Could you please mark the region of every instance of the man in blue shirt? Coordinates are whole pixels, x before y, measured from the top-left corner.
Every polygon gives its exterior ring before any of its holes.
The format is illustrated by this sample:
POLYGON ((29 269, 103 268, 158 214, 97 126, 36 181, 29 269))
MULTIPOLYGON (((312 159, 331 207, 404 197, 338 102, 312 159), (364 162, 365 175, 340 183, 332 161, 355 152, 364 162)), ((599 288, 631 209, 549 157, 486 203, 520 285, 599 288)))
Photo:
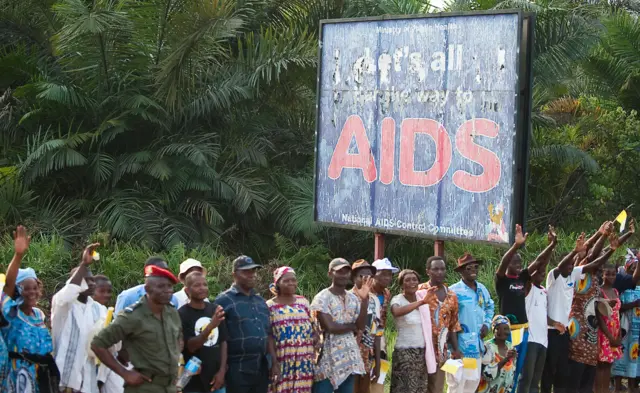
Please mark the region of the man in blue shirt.
POLYGON ((226 377, 226 385, 227 391, 235 393, 267 393, 269 382, 269 356, 271 361, 271 376, 275 383, 280 375, 280 366, 276 357, 275 344, 272 334, 269 310, 264 299, 255 292, 257 270, 262 267, 257 264, 248 256, 240 256, 233 261, 233 271, 234 283, 231 288, 220 294, 216 299, 216 303, 224 309, 228 335, 228 369, 226 377))
POLYGON ((488 333, 494 313, 494 303, 486 287, 477 281, 479 266, 483 262, 472 257, 468 252, 463 257, 459 258, 456 270, 463 279, 449 288, 457 295, 459 306, 459 322, 462 329, 458 334, 458 341, 459 349, 465 358, 471 358, 476 359, 476 368, 465 368, 461 380, 457 381, 452 375, 447 374, 448 393, 475 393, 480 381, 481 358, 484 352, 484 344, 482 340, 488 333))
MULTIPOLYGON (((145 288, 145 284, 142 284, 128 289, 120 293, 117 298, 114 313, 114 318, 122 311, 126 308, 134 304, 142 297, 146 294, 145 288)), ((145 267, 152 265, 168 270, 168 265, 164 259, 155 256, 147 259, 144 266, 145 267)), ((178 300, 174 295, 171 300, 171 304, 178 308, 178 300)))

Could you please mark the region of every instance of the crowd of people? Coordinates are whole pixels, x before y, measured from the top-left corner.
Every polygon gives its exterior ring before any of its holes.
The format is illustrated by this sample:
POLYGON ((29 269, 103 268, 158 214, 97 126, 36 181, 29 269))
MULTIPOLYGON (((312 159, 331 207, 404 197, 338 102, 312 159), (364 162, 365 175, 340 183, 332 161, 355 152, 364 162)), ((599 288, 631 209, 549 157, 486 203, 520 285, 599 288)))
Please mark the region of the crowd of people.
POLYGON ((176 278, 163 258, 151 257, 144 264, 145 283, 119 293, 114 310, 109 308, 113 290, 109 278, 90 272, 99 243, 89 245, 63 287, 52 298, 50 323, 37 305, 43 289, 34 269, 20 267, 31 239, 22 225, 14 233, 15 254, 7 270, 1 297, 0 390, 11 393, 79 392, 84 393, 174 393, 182 366, 197 357, 199 368, 181 390, 186 393, 370 393, 379 379, 384 359, 391 358, 391 393, 443 393, 446 384, 448 393, 608 392, 613 379, 615 390, 623 390, 622 378, 628 378, 628 389, 636 391, 640 334, 640 271, 637 267, 639 253, 628 249, 623 267, 608 263, 609 258, 636 232, 632 221, 627 232, 618 237, 611 222, 605 222, 592 236, 579 235, 572 251, 563 256, 555 268, 547 268, 558 241, 553 227, 548 228, 548 246, 525 268, 519 252, 528 238, 517 224, 514 244, 506 251, 495 273, 498 313, 487 287, 476 280, 484 262, 467 253, 459 258, 455 269, 462 279, 450 287, 445 284, 447 265, 442 257, 434 256, 426 259, 427 282, 421 283, 420 273, 407 269, 400 271, 386 258, 374 261, 333 259, 327 268, 331 284, 310 301, 297 294, 296 272, 291 267, 281 266, 273 272, 272 297, 267 302, 254 290, 261 266, 245 255, 233 260, 233 286, 210 300, 206 269, 197 259, 184 260, 176 278), (387 345, 384 332, 390 317, 394 319, 397 332, 394 345, 387 345), (401 292, 393 297, 389 289, 396 277, 401 292), (181 283, 183 289, 174 293, 174 286, 181 283))

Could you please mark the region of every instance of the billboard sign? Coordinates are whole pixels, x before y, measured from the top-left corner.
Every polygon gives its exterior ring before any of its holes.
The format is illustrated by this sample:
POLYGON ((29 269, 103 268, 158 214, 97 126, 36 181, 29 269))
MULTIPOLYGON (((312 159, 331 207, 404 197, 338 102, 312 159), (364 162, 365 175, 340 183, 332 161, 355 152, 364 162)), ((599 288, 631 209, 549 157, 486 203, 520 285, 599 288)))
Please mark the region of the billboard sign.
POLYGON ((517 11, 503 11, 496 13, 446 14, 426 17, 403 17, 325 21, 321 24, 315 176, 315 220, 323 224, 444 239, 498 243, 511 242, 513 226, 524 218, 526 152, 530 107, 532 17, 517 11))

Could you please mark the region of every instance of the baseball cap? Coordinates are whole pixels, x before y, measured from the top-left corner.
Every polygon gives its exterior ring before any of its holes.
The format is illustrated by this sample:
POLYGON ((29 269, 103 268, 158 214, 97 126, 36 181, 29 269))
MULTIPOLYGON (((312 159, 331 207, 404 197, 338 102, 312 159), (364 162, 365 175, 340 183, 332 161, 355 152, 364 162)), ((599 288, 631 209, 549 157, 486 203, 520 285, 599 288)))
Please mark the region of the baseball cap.
POLYGON ((399 268, 393 266, 388 258, 382 258, 384 259, 379 259, 373 262, 373 267, 375 267, 377 271, 388 270, 389 270, 394 274, 399 272, 399 268))
POLYGON ((237 257, 233 262, 233 271, 242 270, 249 270, 258 268, 262 268, 262 266, 258 264, 255 263, 251 257, 244 255, 237 257))
POLYGON ((329 271, 336 271, 341 269, 345 267, 351 268, 350 264, 343 258, 335 258, 330 262, 329 267, 329 271))
POLYGON ((179 276, 180 277, 186 273, 190 269, 196 267, 202 269, 203 271, 205 270, 202 265, 200 261, 190 258, 181 263, 180 265, 179 276))

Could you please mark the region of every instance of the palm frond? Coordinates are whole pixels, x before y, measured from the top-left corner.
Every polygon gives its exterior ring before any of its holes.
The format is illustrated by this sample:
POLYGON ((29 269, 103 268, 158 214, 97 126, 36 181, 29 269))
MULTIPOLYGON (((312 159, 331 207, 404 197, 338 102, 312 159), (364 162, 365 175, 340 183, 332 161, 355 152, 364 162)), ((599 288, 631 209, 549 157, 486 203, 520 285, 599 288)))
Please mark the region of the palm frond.
POLYGON ((548 159, 553 165, 579 167, 590 173, 595 173, 599 171, 599 166, 597 163, 587 152, 583 151, 572 145, 546 145, 537 147, 531 149, 530 156, 532 160, 548 159))

